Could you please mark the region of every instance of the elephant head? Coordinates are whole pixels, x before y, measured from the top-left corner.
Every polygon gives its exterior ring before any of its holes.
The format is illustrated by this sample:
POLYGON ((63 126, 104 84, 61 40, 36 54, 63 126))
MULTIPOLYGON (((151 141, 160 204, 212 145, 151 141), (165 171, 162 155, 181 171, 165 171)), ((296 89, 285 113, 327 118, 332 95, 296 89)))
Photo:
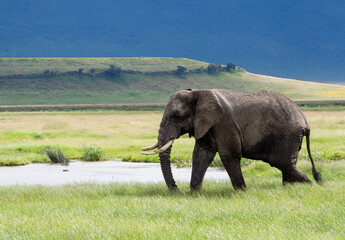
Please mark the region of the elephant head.
POLYGON ((173 189, 177 187, 172 174, 170 160, 171 147, 174 140, 179 138, 183 134, 189 133, 189 136, 193 136, 197 140, 203 137, 216 122, 221 118, 223 111, 219 99, 213 91, 209 90, 194 90, 188 89, 186 90, 178 91, 171 96, 163 115, 158 135, 158 142, 153 146, 141 149, 145 151, 154 149, 158 147, 157 151, 141 153, 146 155, 155 154, 159 154, 160 158, 161 169, 166 183, 169 188, 173 189))

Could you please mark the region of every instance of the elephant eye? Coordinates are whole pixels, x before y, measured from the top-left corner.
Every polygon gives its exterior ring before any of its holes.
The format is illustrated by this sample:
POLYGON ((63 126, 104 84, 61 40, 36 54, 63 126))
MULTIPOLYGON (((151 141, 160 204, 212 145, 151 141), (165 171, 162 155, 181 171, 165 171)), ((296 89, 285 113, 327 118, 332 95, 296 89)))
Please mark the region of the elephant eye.
POLYGON ((183 120, 181 116, 177 115, 178 116, 174 116, 173 119, 174 121, 179 122, 183 120))

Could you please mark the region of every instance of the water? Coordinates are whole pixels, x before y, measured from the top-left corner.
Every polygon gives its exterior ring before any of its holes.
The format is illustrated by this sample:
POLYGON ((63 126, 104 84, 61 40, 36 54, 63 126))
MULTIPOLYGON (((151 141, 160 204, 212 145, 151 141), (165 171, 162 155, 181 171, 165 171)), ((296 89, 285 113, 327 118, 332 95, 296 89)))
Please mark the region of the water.
MULTIPOLYGON (((65 166, 54 164, 30 164, 25 166, 11 167, 0 167, 0 186, 27 185, 58 185, 78 183, 110 183, 114 182, 125 183, 157 183, 164 182, 159 163, 134 163, 114 161, 96 162, 84 162, 76 161, 70 163, 69 166, 65 166)), ((230 180, 225 170, 217 168, 209 168, 206 173, 205 180, 219 181, 224 180, 230 180)), ((172 166, 173 175, 176 181, 185 182, 189 182, 191 177, 191 168, 177 168, 176 166, 172 166)))

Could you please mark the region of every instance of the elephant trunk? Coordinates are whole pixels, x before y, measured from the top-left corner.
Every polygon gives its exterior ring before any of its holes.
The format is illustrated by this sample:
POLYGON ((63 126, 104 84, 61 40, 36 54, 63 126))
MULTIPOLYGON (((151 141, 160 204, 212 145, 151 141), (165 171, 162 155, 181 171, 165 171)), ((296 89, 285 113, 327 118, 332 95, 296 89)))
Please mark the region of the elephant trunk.
POLYGON ((167 150, 159 154, 160 160, 161 169, 166 183, 169 189, 176 189, 177 187, 177 186, 173 177, 171 168, 170 159, 171 148, 170 146, 167 150))
POLYGON ((170 160, 171 150, 171 145, 167 145, 167 143, 171 142, 172 143, 175 138, 172 135, 169 126, 168 122, 165 121, 164 116, 159 130, 158 139, 158 148, 161 148, 165 146, 169 146, 168 147, 165 151, 159 153, 161 169, 166 183, 169 189, 175 189, 178 187, 177 186, 173 177, 172 173, 170 160))

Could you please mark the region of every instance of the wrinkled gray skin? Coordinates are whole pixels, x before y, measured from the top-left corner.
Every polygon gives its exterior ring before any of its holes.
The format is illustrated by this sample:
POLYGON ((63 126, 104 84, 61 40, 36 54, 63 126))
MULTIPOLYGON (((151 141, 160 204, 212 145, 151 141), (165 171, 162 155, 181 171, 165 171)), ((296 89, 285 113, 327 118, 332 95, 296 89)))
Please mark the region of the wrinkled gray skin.
MULTIPOLYGON (((255 93, 240 93, 223 90, 187 90, 177 91, 171 97, 166 107, 160 126, 158 140, 158 149, 172 139, 176 139, 187 133, 195 138, 195 145, 193 153, 192 172, 190 186, 192 190, 200 189, 206 171, 218 151, 219 155, 235 189, 244 189, 246 185, 241 171, 240 162, 241 157, 258 160, 266 162, 282 171, 283 183, 290 182, 306 182, 311 183, 307 176, 296 168, 297 160, 303 137, 307 135, 307 145, 309 156, 312 162, 314 178, 319 182, 322 178, 316 170, 310 154, 309 140, 310 128, 303 114, 293 101, 278 93, 263 91, 255 93)), ((170 161, 171 148, 160 154, 161 168, 168 188, 177 188, 171 172, 170 161)))

